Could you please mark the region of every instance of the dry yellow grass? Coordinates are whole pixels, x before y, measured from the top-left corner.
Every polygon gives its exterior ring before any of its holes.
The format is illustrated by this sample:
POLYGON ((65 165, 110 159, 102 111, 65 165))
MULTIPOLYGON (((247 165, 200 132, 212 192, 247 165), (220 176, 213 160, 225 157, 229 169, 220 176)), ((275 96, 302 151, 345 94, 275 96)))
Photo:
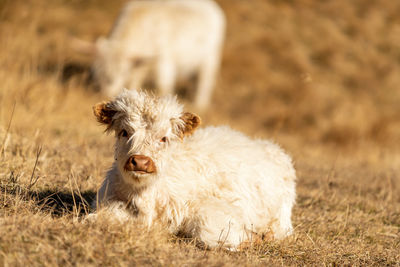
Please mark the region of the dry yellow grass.
POLYGON ((236 253, 200 250, 190 241, 177 239, 158 229, 146 234, 138 225, 117 225, 105 219, 97 222, 82 222, 83 215, 89 210, 86 204, 93 197, 106 169, 112 161, 112 137, 104 135, 92 116, 91 106, 104 99, 85 83, 89 59, 74 54, 67 44, 71 36, 92 40, 108 31, 120 8, 123 1, 88 1, 2 0, 0 7, 0 265, 10 266, 23 265, 208 265, 212 266, 253 265, 400 265, 400 155, 399 151, 400 121, 400 74, 400 2, 391 0, 371 1, 319 1, 315 0, 283 1, 238 1, 218 0, 228 17, 228 30, 221 73, 211 109, 201 117, 206 124, 226 123, 251 135, 276 139, 293 155, 298 173, 298 197, 293 216, 295 235, 281 242, 271 242, 236 253))

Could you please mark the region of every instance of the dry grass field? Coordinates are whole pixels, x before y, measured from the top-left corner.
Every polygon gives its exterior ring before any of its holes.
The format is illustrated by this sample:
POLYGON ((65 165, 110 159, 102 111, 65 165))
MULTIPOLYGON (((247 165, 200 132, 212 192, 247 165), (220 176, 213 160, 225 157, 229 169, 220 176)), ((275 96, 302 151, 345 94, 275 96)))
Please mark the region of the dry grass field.
MULTIPOLYGON (((75 53, 69 45, 72 37, 93 41, 99 36, 108 32, 124 1, 90 0, 0 0, 0 266, 87 266, 132 266, 136 265, 169 266, 232 266, 277 265, 292 266, 313 265, 400 266, 400 15, 400 2, 391 0, 370 1, 320 0, 217 0, 227 14, 228 26, 222 66, 211 108, 202 115, 205 125, 227 124, 251 136, 275 139, 293 156, 298 173, 297 200, 292 219, 295 227, 294 235, 282 241, 268 242, 236 253, 219 250, 201 250, 189 240, 181 240, 157 228, 147 234, 139 225, 117 225, 105 218, 95 222, 82 221, 89 209, 87 204, 93 198, 105 172, 113 160, 113 137, 105 135, 92 116, 91 106, 105 98, 95 91, 89 77, 90 59, 75 53)), ((190 110, 190 90, 181 89, 180 95, 190 110)))

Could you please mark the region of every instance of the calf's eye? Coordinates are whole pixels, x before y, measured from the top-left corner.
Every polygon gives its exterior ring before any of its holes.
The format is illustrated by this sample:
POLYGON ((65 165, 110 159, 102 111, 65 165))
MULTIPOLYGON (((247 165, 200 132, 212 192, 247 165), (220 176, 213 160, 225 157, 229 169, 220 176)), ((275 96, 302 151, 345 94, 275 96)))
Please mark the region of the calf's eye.
POLYGON ((119 134, 120 137, 127 137, 128 135, 127 131, 126 130, 122 130, 119 134))
POLYGON ((168 141, 168 138, 166 137, 164 137, 160 139, 160 142, 164 143, 168 141))

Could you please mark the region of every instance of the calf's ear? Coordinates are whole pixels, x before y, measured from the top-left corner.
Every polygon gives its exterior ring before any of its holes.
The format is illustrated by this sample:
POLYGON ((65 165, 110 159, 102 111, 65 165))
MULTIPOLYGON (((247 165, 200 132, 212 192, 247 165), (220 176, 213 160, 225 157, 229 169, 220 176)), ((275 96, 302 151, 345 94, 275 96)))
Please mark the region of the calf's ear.
POLYGON ((188 112, 184 112, 180 118, 183 122, 183 123, 179 128, 179 133, 182 138, 185 136, 188 136, 192 134, 198 127, 201 123, 201 120, 199 116, 195 114, 188 112))
POLYGON ((113 116, 115 115, 117 111, 111 106, 110 102, 102 102, 93 106, 93 111, 96 118, 98 122, 108 125, 111 125, 113 116))

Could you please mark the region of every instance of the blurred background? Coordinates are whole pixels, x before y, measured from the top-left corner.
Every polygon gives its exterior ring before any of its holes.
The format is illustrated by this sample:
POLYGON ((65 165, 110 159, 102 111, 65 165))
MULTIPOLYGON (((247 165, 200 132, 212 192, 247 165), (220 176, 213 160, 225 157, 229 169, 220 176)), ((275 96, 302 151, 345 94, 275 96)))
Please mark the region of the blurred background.
MULTIPOLYGON (((249 1, 229 0, 217 0, 227 16, 227 31, 222 64, 211 107, 203 116, 207 124, 228 123, 250 134, 271 136, 279 139, 279 135, 288 135, 305 142, 352 146, 370 142, 381 145, 397 146, 400 134, 399 112, 400 88, 400 2, 391 0, 373 1, 318 1, 314 0, 284 1, 253 0, 249 1)), ((18 110, 29 109, 31 114, 50 112, 61 104, 64 98, 78 90, 92 95, 93 87, 87 81, 91 61, 71 49, 70 41, 72 37, 94 42, 99 36, 107 34, 123 5, 126 1, 89 0, 49 1, 39 0, 21 1, 1 0, 0 5, 0 79, 1 127, 5 128, 14 102, 18 104, 18 110)))
MULTIPOLYGON (((4 230, 0 237, 0 262, 35 263, 52 262, 56 265, 80 262, 104 262, 116 265, 133 265, 137 263, 160 265, 186 265, 190 262, 202 265, 240 265, 236 259, 253 266, 266 261, 278 265, 382 265, 393 266, 399 264, 400 208, 400 119, 400 0, 369 0, 216 0, 226 14, 227 26, 222 62, 210 109, 200 115, 206 125, 227 124, 253 137, 270 138, 280 143, 293 157, 298 175, 297 199, 292 218, 296 233, 283 243, 266 243, 257 251, 235 254, 202 252, 190 245, 186 247, 145 237, 142 232, 132 235, 136 228, 122 227, 115 230, 93 225, 75 224, 73 218, 85 215, 83 208, 93 197, 113 159, 113 138, 104 134, 92 113, 92 105, 107 98, 96 91, 90 76, 91 59, 71 49, 71 38, 94 42, 99 36, 107 35, 125 2, 120 0, 0 0, 0 195, 0 222, 4 230), (124 246, 128 239, 131 248, 129 254, 124 246), (133 257, 133 253, 145 255, 141 258, 133 257)), ((192 108, 190 96, 179 93, 188 110, 192 108)))

